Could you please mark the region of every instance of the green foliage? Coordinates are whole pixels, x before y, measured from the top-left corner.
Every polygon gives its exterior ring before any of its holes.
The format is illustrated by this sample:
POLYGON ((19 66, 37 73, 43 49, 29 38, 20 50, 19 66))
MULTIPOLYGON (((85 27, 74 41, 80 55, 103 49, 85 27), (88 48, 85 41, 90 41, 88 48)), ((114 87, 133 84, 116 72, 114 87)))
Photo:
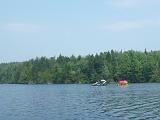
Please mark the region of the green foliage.
POLYGON ((4 63, 0 64, 0 83, 4 83, 33 84, 49 84, 51 83, 58 84, 83 83, 92 83, 98 81, 96 80, 104 79, 112 82, 116 81, 120 79, 125 79, 132 83, 143 82, 160 82, 160 51, 154 51, 148 52, 145 48, 145 52, 140 52, 131 50, 123 52, 122 51, 118 52, 113 50, 106 52, 94 55, 88 55, 84 57, 80 56, 76 57, 74 56, 68 57, 60 55, 57 58, 53 57, 49 58, 43 57, 34 59, 24 62, 8 63, 4 63))

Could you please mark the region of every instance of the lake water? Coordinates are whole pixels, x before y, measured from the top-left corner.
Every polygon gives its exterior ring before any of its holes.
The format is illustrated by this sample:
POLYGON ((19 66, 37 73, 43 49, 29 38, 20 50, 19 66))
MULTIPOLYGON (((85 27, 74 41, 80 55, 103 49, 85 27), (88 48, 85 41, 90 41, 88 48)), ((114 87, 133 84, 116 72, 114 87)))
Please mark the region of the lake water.
POLYGON ((127 87, 119 87, 115 85, 101 86, 102 87, 87 85, 8 85, 2 84, 0 87, 0 119, 3 120, 133 120, 156 120, 160 119, 160 84, 131 84, 127 87))

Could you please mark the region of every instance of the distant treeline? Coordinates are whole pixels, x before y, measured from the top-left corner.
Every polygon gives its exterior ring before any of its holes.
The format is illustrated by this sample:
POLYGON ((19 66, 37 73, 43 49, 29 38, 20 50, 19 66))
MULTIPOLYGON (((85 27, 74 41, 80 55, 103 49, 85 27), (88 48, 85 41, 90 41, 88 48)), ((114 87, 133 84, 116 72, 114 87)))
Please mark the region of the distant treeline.
POLYGON ((104 79, 112 82, 116 81, 120 79, 125 79, 132 83, 149 82, 160 82, 160 51, 153 51, 147 52, 146 50, 143 52, 135 51, 131 50, 123 52, 121 50, 120 52, 111 50, 111 51, 101 53, 94 55, 80 56, 76 57, 74 56, 68 57, 60 55, 57 57, 53 57, 49 58, 43 57, 29 60, 25 62, 5 63, 0 64, 0 83, 7 83, 30 84, 35 84, 56 83, 54 84, 63 83, 92 83, 98 80, 104 79))

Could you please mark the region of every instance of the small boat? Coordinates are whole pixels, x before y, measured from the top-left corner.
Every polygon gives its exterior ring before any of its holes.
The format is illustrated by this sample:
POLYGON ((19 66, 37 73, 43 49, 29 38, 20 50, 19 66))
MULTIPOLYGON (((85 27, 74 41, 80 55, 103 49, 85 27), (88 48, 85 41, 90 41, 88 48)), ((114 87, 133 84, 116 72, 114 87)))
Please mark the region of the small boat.
POLYGON ((107 85, 107 84, 106 80, 101 80, 97 82, 92 84, 92 86, 103 86, 107 85))
POLYGON ((125 80, 118 80, 118 84, 117 82, 118 86, 127 86, 128 84, 129 83, 125 80))

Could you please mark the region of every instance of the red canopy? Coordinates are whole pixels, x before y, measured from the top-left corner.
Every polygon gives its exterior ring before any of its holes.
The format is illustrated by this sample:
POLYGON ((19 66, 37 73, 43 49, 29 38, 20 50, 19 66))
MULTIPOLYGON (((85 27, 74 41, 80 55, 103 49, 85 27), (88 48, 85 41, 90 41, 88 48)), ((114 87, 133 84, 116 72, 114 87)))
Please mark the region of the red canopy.
POLYGON ((125 80, 118 80, 118 85, 122 85, 120 86, 124 85, 127 85, 128 82, 125 80))
POLYGON ((126 82, 126 80, 118 80, 118 83, 122 83, 126 82))

